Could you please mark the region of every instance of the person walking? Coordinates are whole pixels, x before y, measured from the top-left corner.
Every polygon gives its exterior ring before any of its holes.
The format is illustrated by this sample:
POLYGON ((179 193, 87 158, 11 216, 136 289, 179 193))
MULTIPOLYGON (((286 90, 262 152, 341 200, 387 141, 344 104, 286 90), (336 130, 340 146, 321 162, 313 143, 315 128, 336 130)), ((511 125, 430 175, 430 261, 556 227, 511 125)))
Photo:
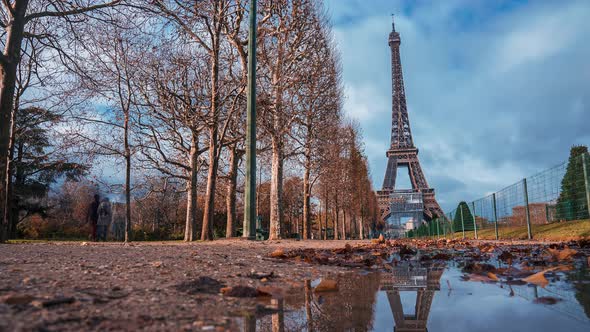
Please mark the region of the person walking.
POLYGON ((112 211, 111 204, 108 198, 105 197, 100 204, 98 208, 97 236, 99 242, 101 240, 106 241, 108 229, 112 221, 112 211))
POLYGON ((100 197, 97 193, 94 196, 94 201, 90 204, 88 209, 86 218, 86 222, 91 224, 91 237, 92 241, 96 241, 97 239, 97 230, 98 214, 98 210, 100 203, 100 197))

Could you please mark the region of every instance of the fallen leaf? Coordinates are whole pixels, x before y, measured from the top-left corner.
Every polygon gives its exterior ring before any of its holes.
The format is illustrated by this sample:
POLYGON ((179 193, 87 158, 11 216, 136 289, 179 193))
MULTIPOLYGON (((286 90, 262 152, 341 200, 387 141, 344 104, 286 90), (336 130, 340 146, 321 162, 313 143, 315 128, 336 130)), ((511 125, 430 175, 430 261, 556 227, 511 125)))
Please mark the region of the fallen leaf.
POLYGON ((75 302, 75 298, 71 297, 57 297, 57 298, 42 300, 36 300, 31 302, 32 305, 38 308, 46 308, 58 305, 65 304, 70 304, 75 302))
POLYGON ((561 261, 570 259, 573 255, 577 254, 577 251, 566 247, 565 249, 561 250, 549 248, 547 249, 548 251, 551 255, 553 259, 557 261, 561 261))
POLYGON ((284 258, 286 257, 285 253, 283 249, 276 249, 276 250, 272 252, 270 256, 274 258, 284 258))
POLYGON ((155 262, 151 262, 151 265, 154 267, 159 268, 163 266, 163 263, 160 261, 153 261, 155 262))
POLYGON ((462 268, 462 272, 467 273, 479 273, 496 271, 496 267, 490 264, 473 262, 469 262, 462 268))
POLYGON ((569 271, 573 270, 573 266, 569 265, 559 265, 557 266, 556 267, 556 271, 569 271))
POLYGON ((487 275, 487 277, 491 279, 491 280, 498 281, 499 281, 499 279, 496 274, 492 273, 493 272, 488 272, 487 275))
POLYGON ((337 281, 328 279, 322 279, 320 283, 315 287, 314 291, 317 292, 321 292, 338 291, 338 288, 337 281))
POLYGON ((175 286, 176 290, 192 295, 202 293, 217 294, 224 285, 219 281, 215 279, 205 276, 201 276, 196 279, 183 282, 175 286))
POLYGON ((498 280, 495 280, 487 276, 478 274, 467 274, 469 275, 464 275, 461 277, 464 281, 487 282, 487 283, 491 282, 495 282, 498 280))
POLYGON ((514 257, 511 253, 507 251, 503 251, 497 258, 503 261, 508 261, 513 259, 514 257))
POLYGON ((547 296, 542 297, 537 298, 532 302, 539 304, 553 305, 560 301, 561 301, 561 299, 553 297, 547 296))
POLYGON ((281 288, 269 286, 262 286, 257 288, 258 296, 261 297, 269 296, 277 298, 282 298, 284 295, 285 291, 281 288))
POLYGON ((20 305, 27 304, 34 300, 35 299, 33 296, 24 294, 11 294, 0 297, 0 303, 2 303, 10 305, 20 305))
POLYGON ((526 278, 521 279, 527 283, 531 283, 543 287, 541 288, 545 288, 549 283, 547 279, 544 277, 544 273, 556 270, 556 268, 551 268, 539 272, 532 275, 526 278))
POLYGON ((233 287, 227 287, 221 288, 220 292, 225 296, 232 297, 246 298, 251 297, 257 297, 258 295, 258 291, 252 287, 246 286, 235 286, 233 287))

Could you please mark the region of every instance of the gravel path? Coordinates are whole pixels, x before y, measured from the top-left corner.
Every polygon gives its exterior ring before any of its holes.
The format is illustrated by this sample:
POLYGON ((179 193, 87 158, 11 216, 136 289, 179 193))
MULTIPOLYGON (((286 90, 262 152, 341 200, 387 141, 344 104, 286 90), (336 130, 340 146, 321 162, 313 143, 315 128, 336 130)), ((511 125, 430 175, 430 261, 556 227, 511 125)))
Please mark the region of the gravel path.
POLYGON ((269 254, 278 248, 341 248, 347 243, 354 245, 368 241, 276 241, 254 242, 235 239, 201 243, 164 242, 123 244, 108 243, 55 242, 0 245, 0 331, 129 330, 236 330, 236 318, 267 304, 257 299, 228 297, 219 294, 219 286, 267 286, 285 289, 301 287, 302 281, 348 270, 340 267, 310 265, 303 262, 284 261, 270 258, 269 254), (273 272, 271 277, 264 276, 273 272))

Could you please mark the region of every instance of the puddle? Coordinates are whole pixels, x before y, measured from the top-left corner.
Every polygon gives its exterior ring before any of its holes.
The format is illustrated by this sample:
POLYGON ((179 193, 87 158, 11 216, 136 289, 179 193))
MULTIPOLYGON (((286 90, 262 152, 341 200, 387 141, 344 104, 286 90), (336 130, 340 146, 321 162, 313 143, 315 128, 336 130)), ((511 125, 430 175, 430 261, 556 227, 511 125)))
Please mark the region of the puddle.
POLYGON ((333 278, 338 284, 337 290, 315 293, 314 288, 319 284, 319 280, 307 281, 303 289, 293 292, 282 299, 273 299, 269 306, 277 310, 272 314, 242 319, 241 331, 438 331, 569 331, 590 331, 590 280, 587 266, 571 271, 557 272, 546 276, 551 283, 544 288, 532 285, 509 285, 504 282, 488 283, 477 281, 462 281, 462 271, 452 263, 435 267, 395 267, 392 271, 382 272, 341 274, 333 278))

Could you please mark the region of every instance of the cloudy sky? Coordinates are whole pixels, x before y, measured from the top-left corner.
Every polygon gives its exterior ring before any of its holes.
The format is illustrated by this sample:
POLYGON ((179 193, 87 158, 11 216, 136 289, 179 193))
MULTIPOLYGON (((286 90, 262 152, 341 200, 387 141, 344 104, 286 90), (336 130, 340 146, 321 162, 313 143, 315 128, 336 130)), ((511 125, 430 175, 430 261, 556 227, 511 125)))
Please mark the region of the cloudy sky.
POLYGON ((331 17, 343 64, 346 95, 345 112, 360 121, 375 187, 381 188, 386 163, 385 152, 388 148, 391 117, 391 86, 390 53, 387 40, 391 27, 391 13, 395 13, 396 29, 401 35, 401 55, 409 114, 415 143, 420 150, 419 157, 429 184, 436 189, 437 197, 445 211, 454 208, 459 200, 472 201, 567 159, 572 144, 590 144, 590 1, 454 0, 437 1, 385 0, 326 0, 326 6, 331 17))

